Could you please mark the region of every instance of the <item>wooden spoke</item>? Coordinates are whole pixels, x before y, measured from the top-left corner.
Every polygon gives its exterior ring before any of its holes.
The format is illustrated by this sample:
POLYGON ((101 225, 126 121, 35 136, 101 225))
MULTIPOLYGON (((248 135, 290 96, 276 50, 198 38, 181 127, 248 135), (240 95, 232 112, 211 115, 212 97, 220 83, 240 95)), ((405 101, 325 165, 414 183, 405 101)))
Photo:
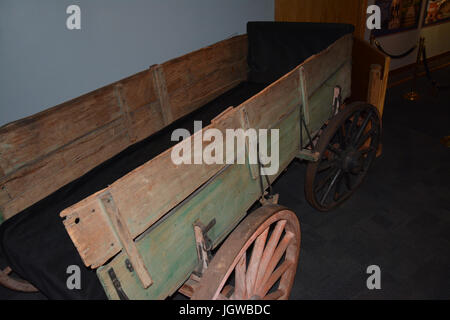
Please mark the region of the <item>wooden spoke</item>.
POLYGON ((368 114, 364 120, 354 140, 355 142, 356 143, 357 143, 366 129, 368 124, 370 120, 372 115, 372 111, 370 110, 368 114))
POLYGON ((372 128, 363 135, 356 143, 356 149, 358 149, 364 145, 366 141, 376 133, 377 133, 377 128, 372 128))
POLYGON ((246 280, 247 298, 249 297, 248 294, 253 292, 256 280, 257 273, 263 252, 269 229, 268 227, 257 239, 254 244, 252 254, 250 260, 248 270, 247 268, 246 280))
POLYGON ((284 291, 280 289, 277 289, 277 290, 267 295, 262 299, 265 300, 276 300, 283 296, 284 295, 284 291))
POLYGON ((347 133, 346 140, 347 143, 349 143, 353 140, 355 129, 357 125, 361 112, 357 112, 353 117, 352 121, 351 119, 351 124, 349 129, 347 133))
POLYGON ((277 223, 265 248, 262 257, 261 261, 259 265, 258 271, 255 284, 255 288, 261 287, 260 286, 266 271, 268 265, 278 244, 280 238, 286 224, 286 220, 281 220, 277 222, 277 223))
POLYGON ((297 267, 300 247, 300 229, 297 218, 293 212, 277 205, 267 205, 258 209, 247 217, 232 233, 219 249, 203 275, 199 285, 192 296, 192 299, 205 299, 238 300, 247 299, 256 300, 263 299, 268 300, 285 299, 289 297, 297 267))
POLYGON ((294 264, 290 260, 285 260, 271 275, 267 281, 260 290, 259 292, 261 293, 260 296, 265 296, 267 293, 284 273, 294 264))
POLYGON ((6 268, 2 270, 0 268, 0 285, 1 285, 12 290, 22 292, 38 292, 38 291, 33 285, 28 282, 24 280, 11 277, 12 270, 10 267, 6 267, 6 268))
POLYGON ((339 170, 339 169, 335 168, 337 169, 334 170, 330 173, 324 178, 318 182, 315 188, 315 191, 316 193, 322 190, 330 179, 332 179, 339 170))
POLYGON ((330 160, 326 159, 328 160, 322 162, 319 166, 317 172, 320 173, 325 171, 329 169, 334 167, 336 165, 336 161, 334 160, 330 160))
POLYGON ((343 170, 339 169, 336 174, 333 178, 333 179, 329 185, 326 191, 323 195, 321 200, 320 202, 322 205, 328 196, 330 192, 335 185, 337 181, 341 175, 343 170))
POLYGON ((233 286, 229 285, 226 285, 222 291, 221 294, 226 297, 229 298, 233 295, 234 291, 234 290, 233 286))
POLYGON ((217 300, 228 300, 230 299, 222 294, 219 294, 217 300))
POLYGON ((244 252, 235 269, 235 290, 233 295, 233 299, 241 300, 245 298, 246 296, 246 253, 244 252))
POLYGON ((287 232, 283 238, 280 242, 271 259, 268 265, 264 276, 262 282, 263 283, 267 282, 273 271, 277 265, 279 261, 285 252, 288 246, 292 241, 294 238, 294 234, 291 232, 287 232))
POLYGON ((341 191, 343 179, 343 175, 341 174, 339 177, 337 182, 336 183, 336 189, 334 195, 334 201, 338 201, 341 195, 341 191))

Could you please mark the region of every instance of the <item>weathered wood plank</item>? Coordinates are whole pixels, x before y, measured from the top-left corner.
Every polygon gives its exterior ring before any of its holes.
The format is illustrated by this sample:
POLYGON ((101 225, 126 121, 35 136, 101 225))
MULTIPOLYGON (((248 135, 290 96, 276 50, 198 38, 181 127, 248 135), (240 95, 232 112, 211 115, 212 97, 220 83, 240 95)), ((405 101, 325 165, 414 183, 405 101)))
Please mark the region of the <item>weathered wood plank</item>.
POLYGON ((246 79, 247 75, 247 71, 246 60, 242 60, 229 66, 217 65, 215 71, 197 81, 185 84, 185 86, 172 93, 169 93, 170 104, 175 118, 179 118, 187 114, 224 93, 246 79))
POLYGON ((93 163, 100 163, 113 156, 120 151, 125 149, 129 144, 129 140, 126 125, 121 117, 106 126, 103 130, 96 131, 54 152, 43 159, 20 170, 0 180, 0 188, 5 186, 9 193, 11 200, 0 205, 6 218, 8 218, 20 211, 36 202, 36 199, 41 199, 48 195, 56 189, 70 182, 86 173, 91 169, 93 163))
POLYGON ((309 94, 310 96, 329 78, 330 74, 334 74, 343 63, 351 57, 353 40, 352 35, 349 34, 342 37, 326 49, 319 53, 308 58, 303 64, 305 71, 309 94))
POLYGON ((114 94, 114 88, 110 86, 98 90, 33 116, 12 123, 0 128, 0 165, 5 173, 7 175, 24 166, 45 156, 78 138, 99 128, 122 116, 117 100, 114 94))
POLYGON ((194 83, 201 82, 217 71, 217 69, 228 66, 232 67, 235 63, 245 61, 247 57, 247 35, 241 35, 219 42, 215 44, 190 53, 178 58, 166 62, 162 64, 165 74, 168 92, 175 93, 180 89, 184 91, 186 85, 194 83))

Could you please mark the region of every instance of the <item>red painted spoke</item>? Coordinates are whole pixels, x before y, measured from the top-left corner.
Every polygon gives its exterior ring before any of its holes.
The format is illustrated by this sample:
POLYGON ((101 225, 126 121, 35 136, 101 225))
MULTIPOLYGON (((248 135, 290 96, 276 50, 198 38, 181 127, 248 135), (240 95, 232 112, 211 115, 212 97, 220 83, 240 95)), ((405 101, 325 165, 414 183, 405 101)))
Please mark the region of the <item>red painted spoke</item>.
POLYGON ((244 253, 236 266, 235 271, 235 289, 234 293, 232 297, 234 299, 241 300, 245 298, 246 296, 246 254, 244 251, 244 253))
POLYGON ((276 249, 268 265, 264 276, 262 282, 263 284, 267 282, 277 265, 279 261, 285 252, 287 248, 294 238, 294 234, 291 232, 286 232, 286 233, 276 249))
POLYGON ((265 296, 267 293, 273 286, 277 281, 293 264, 290 260, 285 260, 272 274, 269 278, 267 282, 266 281, 260 291, 260 296, 265 296))
POLYGON ((285 220, 281 220, 277 222, 277 223, 265 248, 263 254, 258 270, 255 286, 257 288, 259 288, 264 276, 268 265, 278 244, 279 240, 284 229, 287 221, 285 220))
POLYGON ((283 296, 284 295, 284 291, 280 289, 277 289, 277 290, 267 295, 262 299, 265 300, 276 300, 283 296))
POLYGON ((257 273, 259 265, 263 252, 269 229, 268 227, 261 235, 259 235, 254 244, 252 253, 246 275, 246 291, 247 297, 251 297, 253 293, 256 280, 257 273))

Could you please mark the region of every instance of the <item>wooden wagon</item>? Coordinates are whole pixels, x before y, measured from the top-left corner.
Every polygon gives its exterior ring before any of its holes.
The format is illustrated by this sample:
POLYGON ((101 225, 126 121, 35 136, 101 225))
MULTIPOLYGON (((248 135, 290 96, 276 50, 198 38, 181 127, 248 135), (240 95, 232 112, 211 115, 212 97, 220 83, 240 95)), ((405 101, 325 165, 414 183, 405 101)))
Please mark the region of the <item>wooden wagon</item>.
MULTIPOLYGON (((311 205, 321 211, 330 210, 345 201, 362 182, 379 149, 381 127, 379 110, 366 102, 343 103, 351 94, 353 38, 349 26, 340 26, 341 33, 322 51, 313 55, 265 85, 260 92, 215 116, 209 125, 119 179, 109 186, 62 211, 63 223, 85 265, 95 269, 108 297, 112 299, 163 299, 178 291, 195 299, 285 299, 289 297, 297 267, 300 248, 300 226, 295 213, 277 204, 278 196, 271 193, 271 184, 295 158, 308 161, 305 188, 306 197, 311 205), (216 129, 225 134, 226 129, 241 129, 242 139, 246 140, 245 131, 251 129, 279 129, 279 141, 269 143, 269 150, 279 149, 279 169, 275 174, 263 176, 264 164, 249 162, 249 140, 239 152, 245 155, 245 164, 174 164, 171 158, 173 148, 192 145, 207 129, 216 129), (247 214, 259 199, 261 207, 247 214)), ((151 68, 79 99, 86 112, 95 114, 71 125, 83 131, 89 125, 98 129, 76 138, 63 136, 58 147, 41 138, 39 151, 55 148, 46 159, 45 165, 36 160, 30 167, 21 166, 18 159, 28 155, 22 150, 6 161, 17 178, 2 181, 3 190, 15 190, 14 184, 35 179, 37 175, 47 174, 64 163, 64 174, 50 181, 47 188, 31 186, 31 193, 13 196, 8 192, 2 208, 6 218, 81 175, 118 152, 190 113, 249 78, 274 75, 264 69, 264 60, 272 56, 259 57, 252 41, 268 35, 271 49, 277 54, 278 32, 294 31, 301 24, 279 23, 250 23, 248 35, 238 36, 151 68), (31 174, 16 173, 24 168, 31 174)), ((368 90, 378 104, 381 95, 379 69, 375 69, 375 77, 367 77, 365 92, 370 87, 379 91, 368 90)), ((71 104, 59 107, 58 112, 65 112, 68 120, 79 113, 71 104)), ((318 38, 339 25, 307 24, 319 28, 318 38)), ((43 126, 51 121, 49 114, 44 113, 34 120, 43 126)), ((12 124, 9 130, 26 125, 12 124)), ((202 141, 204 148, 209 142, 202 141)))

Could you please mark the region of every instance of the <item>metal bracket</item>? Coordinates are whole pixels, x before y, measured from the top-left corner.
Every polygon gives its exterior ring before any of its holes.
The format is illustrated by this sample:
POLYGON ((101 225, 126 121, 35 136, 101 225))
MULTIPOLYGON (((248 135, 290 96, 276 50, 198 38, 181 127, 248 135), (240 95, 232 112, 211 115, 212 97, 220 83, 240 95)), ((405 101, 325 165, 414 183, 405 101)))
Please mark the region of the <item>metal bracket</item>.
POLYGON ((216 219, 214 217, 206 226, 198 220, 193 224, 194 232, 195 236, 197 253, 199 262, 196 268, 193 273, 198 276, 201 277, 204 272, 208 266, 210 261, 212 257, 211 252, 212 247, 212 243, 211 239, 207 235, 208 231, 216 224, 216 219))
POLYGON ((279 198, 279 194, 275 194, 271 195, 267 192, 265 192, 264 196, 260 198, 260 200, 259 201, 262 206, 273 204, 278 204, 279 198))
POLYGON ((108 270, 108 274, 118 295, 120 300, 129 300, 128 296, 124 292, 120 282, 117 277, 113 268, 111 268, 108 270))
POLYGON ((334 87, 333 104, 332 102, 333 108, 333 116, 338 114, 339 112, 340 107, 342 103, 342 95, 341 97, 342 88, 338 85, 334 87))

